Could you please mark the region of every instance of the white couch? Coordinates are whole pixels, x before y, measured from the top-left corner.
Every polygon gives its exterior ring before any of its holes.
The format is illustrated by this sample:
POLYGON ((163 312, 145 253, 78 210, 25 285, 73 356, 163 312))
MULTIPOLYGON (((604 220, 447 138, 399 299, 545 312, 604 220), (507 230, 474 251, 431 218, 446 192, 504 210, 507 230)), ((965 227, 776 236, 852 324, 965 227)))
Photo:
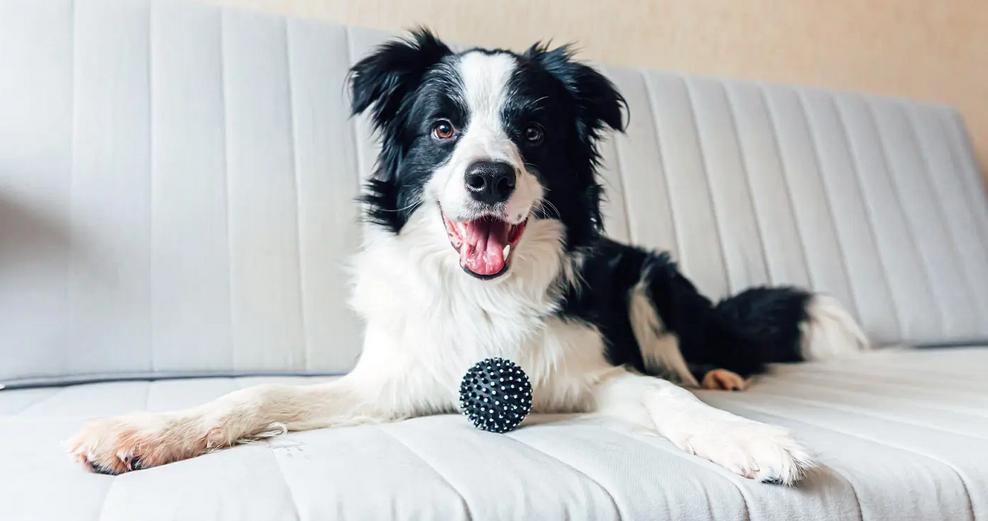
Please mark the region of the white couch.
POLYGON ((963 123, 951 107, 849 93, 604 67, 630 100, 631 130, 604 146, 608 229, 613 237, 672 252, 703 292, 716 297, 764 282, 798 284, 836 295, 858 316, 876 343, 893 346, 855 361, 782 366, 744 393, 699 393, 705 401, 745 416, 791 427, 825 466, 796 489, 755 483, 677 450, 664 440, 588 417, 532 417, 525 427, 504 436, 477 431, 461 416, 437 416, 394 424, 292 434, 178 463, 115 477, 85 473, 59 446, 87 417, 186 407, 261 381, 311 381, 348 371, 359 353, 361 325, 346 308, 342 262, 360 241, 355 198, 360 180, 372 170, 375 151, 365 120, 349 120, 343 84, 348 66, 387 34, 169 0, 6 0, 0 3, 0 387, 0 520, 79 520, 570 519, 988 519, 988 349, 988 288, 988 203, 963 123))

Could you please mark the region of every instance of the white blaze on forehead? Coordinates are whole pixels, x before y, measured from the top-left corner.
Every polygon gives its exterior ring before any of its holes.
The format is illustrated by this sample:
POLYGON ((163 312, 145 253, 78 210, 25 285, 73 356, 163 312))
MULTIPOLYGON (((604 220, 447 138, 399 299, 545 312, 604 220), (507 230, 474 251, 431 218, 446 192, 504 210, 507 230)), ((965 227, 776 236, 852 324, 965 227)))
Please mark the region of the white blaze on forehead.
POLYGON ((517 65, 515 58, 508 54, 488 54, 480 52, 471 52, 460 57, 457 66, 463 85, 463 93, 467 106, 470 127, 478 126, 487 131, 497 130, 503 133, 500 115, 507 94, 508 84, 517 65))

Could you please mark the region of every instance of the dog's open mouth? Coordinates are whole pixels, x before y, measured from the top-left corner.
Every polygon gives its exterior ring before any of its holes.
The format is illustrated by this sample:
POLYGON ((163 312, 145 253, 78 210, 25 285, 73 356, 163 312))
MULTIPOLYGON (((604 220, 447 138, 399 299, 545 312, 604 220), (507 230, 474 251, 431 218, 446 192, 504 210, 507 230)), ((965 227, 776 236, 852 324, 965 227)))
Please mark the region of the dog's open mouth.
POLYGON ((506 273, 509 268, 514 248, 520 240, 527 224, 527 220, 515 225, 492 216, 485 216, 468 222, 455 222, 442 213, 448 236, 453 248, 460 254, 460 266, 467 272, 479 278, 492 279, 506 273))

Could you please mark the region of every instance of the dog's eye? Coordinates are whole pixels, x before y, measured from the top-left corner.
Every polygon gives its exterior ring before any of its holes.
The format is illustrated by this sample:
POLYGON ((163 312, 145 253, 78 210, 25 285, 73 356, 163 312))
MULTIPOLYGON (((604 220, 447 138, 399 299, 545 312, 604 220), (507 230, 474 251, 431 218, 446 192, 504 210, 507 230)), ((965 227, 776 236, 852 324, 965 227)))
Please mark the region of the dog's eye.
POLYGON ((540 126, 536 125, 532 125, 525 129, 525 139, 531 144, 537 144, 541 143, 544 138, 544 132, 540 126))
POLYGON ((434 125, 432 134, 435 139, 442 140, 447 140, 453 138, 455 134, 455 129, 450 121, 444 119, 439 121, 434 125))

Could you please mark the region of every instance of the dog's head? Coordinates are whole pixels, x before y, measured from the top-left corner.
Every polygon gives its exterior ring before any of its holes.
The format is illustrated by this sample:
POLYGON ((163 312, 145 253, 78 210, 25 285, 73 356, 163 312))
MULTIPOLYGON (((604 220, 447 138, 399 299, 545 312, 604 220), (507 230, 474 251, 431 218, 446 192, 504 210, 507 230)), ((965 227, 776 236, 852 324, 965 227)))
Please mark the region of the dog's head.
POLYGON ((369 111, 382 144, 377 171, 364 196, 370 220, 398 235, 416 212, 434 212, 435 226, 443 226, 463 270, 480 279, 494 279, 508 273, 516 250, 526 247, 522 240, 526 227, 539 220, 558 220, 565 231, 559 239, 571 250, 588 244, 601 230, 600 187, 595 175, 598 158, 596 144, 605 126, 622 131, 624 100, 609 80, 590 67, 574 61, 567 46, 552 50, 540 44, 521 54, 500 50, 476 49, 457 54, 427 31, 419 30, 408 39, 388 42, 354 66, 349 77, 353 114, 369 111))

